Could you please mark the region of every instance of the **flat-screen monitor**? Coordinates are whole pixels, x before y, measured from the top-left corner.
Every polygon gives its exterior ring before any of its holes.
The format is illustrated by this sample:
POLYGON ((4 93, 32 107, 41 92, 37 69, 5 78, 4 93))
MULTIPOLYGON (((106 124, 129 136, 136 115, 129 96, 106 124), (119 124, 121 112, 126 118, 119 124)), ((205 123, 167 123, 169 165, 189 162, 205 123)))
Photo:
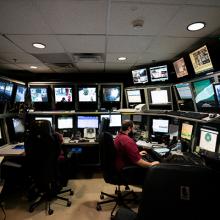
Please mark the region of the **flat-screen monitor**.
POLYGON ((148 82, 147 70, 146 68, 142 68, 140 69, 132 70, 132 76, 134 85, 135 84, 146 83, 148 82))
POLYGON ((142 103, 142 100, 141 93, 140 89, 136 89, 132 90, 126 90, 128 101, 128 103, 136 103, 134 104, 142 103))
POLYGON ((55 97, 55 102, 72 102, 72 88, 68 87, 56 87, 55 89, 54 87, 55 97))
POLYGON ((17 87, 15 99, 15 102, 24 102, 25 100, 26 87, 24 86, 18 85, 17 87))
POLYGON ((10 100, 10 99, 12 95, 13 87, 13 83, 9 82, 7 82, 5 86, 5 100, 10 100))
POLYGON ((4 100, 5 86, 5 82, 1 81, 0 82, 0 101, 3 101, 4 100))
POLYGON ((169 131, 169 120, 165 119, 153 119, 152 122, 152 128, 154 133, 168 133, 169 131))
POLYGON ((71 117, 58 117, 57 119, 58 125, 58 129, 72 129, 73 127, 73 118, 71 117))
POLYGON ((188 75, 188 73, 184 59, 185 58, 181 58, 177 60, 173 63, 177 78, 180 78, 188 75))
POLYGON ((151 90, 150 92, 152 104, 168 104, 168 91, 166 90, 160 89, 162 90, 151 90))
POLYGON ((114 114, 110 115, 101 115, 100 118, 102 122, 102 118, 110 118, 110 122, 109 127, 121 127, 122 118, 121 114, 114 114))
POLYGON ((193 129, 193 125, 191 124, 186 123, 182 123, 181 134, 181 139, 191 141, 193 129))
POLYGON ((97 102, 97 87, 88 87, 84 86, 86 87, 79 87, 78 90, 78 101, 81 102, 97 102))
POLYGON ((154 82, 159 81, 163 81, 168 80, 168 69, 167 65, 161 65, 163 66, 158 66, 150 67, 150 73, 151 81, 154 82))
POLYGON ((213 70, 213 67, 211 59, 209 54, 208 49, 206 45, 205 45, 194 51, 189 54, 190 58, 191 61, 195 72, 195 74, 199 74, 205 72, 209 72, 207 71, 213 70))
POLYGON ((16 118, 12 118, 13 125, 15 134, 22 133, 24 133, 25 129, 23 120, 16 118))
POLYGON ((77 128, 98 128, 99 122, 99 117, 97 116, 77 116, 77 128))
POLYGON ((105 102, 120 102, 121 94, 121 87, 119 86, 103 86, 102 89, 103 97, 102 101, 105 102))
POLYGON ((216 95, 216 97, 218 101, 218 105, 220 106, 220 83, 212 85, 214 86, 214 90, 216 95))
POLYGON ((193 82, 192 84, 194 88, 195 96, 195 100, 198 110, 201 111, 210 109, 210 110, 217 107, 216 101, 215 100, 214 89, 212 84, 212 80, 209 78, 210 79, 206 79, 199 81, 193 82))
POLYGON ((192 99, 192 94, 189 83, 179 83, 181 84, 176 84, 175 86, 179 95, 180 99, 184 100, 188 99, 192 99))
POLYGON ((2 135, 1 128, 0 126, 0 139, 2 139, 2 135))
POLYGON ((37 88, 30 88, 31 96, 32 103, 33 102, 48 102, 48 97, 47 88, 39 87, 35 87, 37 88))
POLYGON ((50 121, 51 125, 53 124, 52 121, 52 117, 35 117, 35 120, 46 120, 50 121))
POLYGON ((205 150, 210 152, 214 152, 216 151, 216 147, 218 135, 219 133, 218 131, 204 128, 201 128, 200 133, 200 137, 199 146, 201 150, 205 150))

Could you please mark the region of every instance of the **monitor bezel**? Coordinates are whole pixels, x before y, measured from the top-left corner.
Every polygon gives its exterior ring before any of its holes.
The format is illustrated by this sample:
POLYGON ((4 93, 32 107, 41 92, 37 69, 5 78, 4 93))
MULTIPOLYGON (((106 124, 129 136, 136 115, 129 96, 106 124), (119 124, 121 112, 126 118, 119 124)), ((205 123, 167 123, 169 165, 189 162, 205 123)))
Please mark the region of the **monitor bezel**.
POLYGON ((168 64, 160 64, 162 65, 157 64, 159 65, 150 66, 149 69, 150 81, 154 83, 159 82, 159 83, 164 82, 169 80, 169 69, 168 64), (154 68, 163 68, 161 67, 166 67, 167 75, 167 77, 165 78, 161 77, 154 79, 152 79, 152 74, 151 69, 154 68))
MULTIPOLYGON (((133 69, 132 72, 132 77, 133 83, 134 85, 141 84, 145 84, 149 82, 148 72, 146 67, 141 67, 143 68, 133 69), (146 74, 145 73, 146 79, 146 80, 142 82, 143 81, 135 81, 135 79, 134 72, 137 71, 142 71, 140 70, 144 70, 146 74)), ((140 77, 140 72, 139 75, 140 77)))
POLYGON ((98 123, 97 122, 97 127, 93 127, 93 128, 98 129, 99 128, 99 124, 100 120, 99 122, 99 116, 95 115, 77 115, 76 118, 76 129, 79 129, 90 128, 92 127, 79 127, 79 117, 92 117, 96 118, 96 119, 98 123))
POLYGON ((48 86, 31 86, 30 88, 30 92, 31 100, 33 103, 49 103, 49 95, 48 86), (33 101, 31 89, 46 89, 47 99, 47 101, 33 101))

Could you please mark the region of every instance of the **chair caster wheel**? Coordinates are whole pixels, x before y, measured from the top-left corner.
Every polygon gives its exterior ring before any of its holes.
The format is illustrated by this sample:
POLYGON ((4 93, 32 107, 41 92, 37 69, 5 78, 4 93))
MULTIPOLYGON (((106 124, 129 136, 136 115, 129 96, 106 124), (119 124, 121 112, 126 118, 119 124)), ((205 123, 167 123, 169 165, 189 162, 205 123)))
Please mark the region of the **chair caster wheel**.
POLYGON ((48 212, 49 215, 52 215, 54 211, 51 209, 49 209, 48 212))
POLYGON ((101 194, 100 197, 101 201, 102 200, 104 199, 104 195, 101 194))
POLYGON ((75 194, 74 193, 71 189, 70 194, 71 195, 75 194))
POLYGON ((70 207, 72 203, 70 202, 72 201, 68 201, 67 203, 67 207, 70 207))
POLYGON ((29 211, 31 214, 34 210, 34 208, 32 207, 31 208, 30 206, 29 211))
POLYGON ((115 216, 113 215, 111 215, 110 219, 113 220, 115 219, 115 216))
POLYGON ((101 211, 102 210, 101 205, 97 204, 96 209, 97 211, 101 211))

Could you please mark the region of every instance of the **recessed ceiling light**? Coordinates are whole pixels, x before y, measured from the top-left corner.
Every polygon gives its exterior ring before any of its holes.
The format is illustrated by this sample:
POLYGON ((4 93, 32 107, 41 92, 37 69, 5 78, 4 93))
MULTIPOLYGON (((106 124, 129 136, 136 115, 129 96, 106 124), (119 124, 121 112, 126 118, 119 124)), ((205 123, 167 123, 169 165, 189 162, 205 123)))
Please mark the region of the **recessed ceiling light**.
POLYGON ((124 61, 128 58, 124 57, 119 57, 118 60, 120 61, 124 61))
POLYGON ((140 19, 137 19, 133 21, 132 24, 133 28, 136 30, 142 29, 143 28, 144 20, 140 19))
POLYGON ((187 30, 192 31, 197 31, 203 29, 205 27, 205 23, 203 22, 195 22, 187 26, 187 30))
POLYGON ((39 67, 34 66, 30 66, 31 69, 37 69, 39 67))
POLYGON ((33 47, 40 49, 43 49, 47 46, 41 43, 33 43, 33 45, 32 43, 33 47))

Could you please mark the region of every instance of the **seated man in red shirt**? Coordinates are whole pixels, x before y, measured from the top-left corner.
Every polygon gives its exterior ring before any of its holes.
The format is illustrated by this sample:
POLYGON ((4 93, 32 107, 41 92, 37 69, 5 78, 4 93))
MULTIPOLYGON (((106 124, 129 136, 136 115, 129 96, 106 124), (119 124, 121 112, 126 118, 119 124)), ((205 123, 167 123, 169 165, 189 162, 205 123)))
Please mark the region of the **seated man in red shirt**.
POLYGON ((157 161, 149 162, 142 159, 143 154, 144 155, 148 153, 145 151, 140 151, 139 153, 138 147, 134 140, 130 137, 129 138, 129 133, 133 132, 133 122, 130 120, 124 120, 122 123, 121 129, 119 133, 116 137, 114 141, 114 143, 116 150, 116 168, 119 172, 126 166, 132 165, 136 165, 141 169, 137 169, 133 174, 137 180, 138 183, 139 181, 141 185, 142 184, 144 180, 146 170, 142 168, 144 168, 155 165, 159 164, 159 162, 157 161))

